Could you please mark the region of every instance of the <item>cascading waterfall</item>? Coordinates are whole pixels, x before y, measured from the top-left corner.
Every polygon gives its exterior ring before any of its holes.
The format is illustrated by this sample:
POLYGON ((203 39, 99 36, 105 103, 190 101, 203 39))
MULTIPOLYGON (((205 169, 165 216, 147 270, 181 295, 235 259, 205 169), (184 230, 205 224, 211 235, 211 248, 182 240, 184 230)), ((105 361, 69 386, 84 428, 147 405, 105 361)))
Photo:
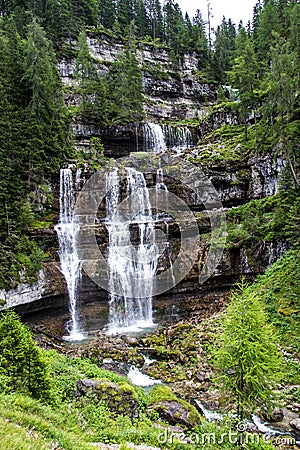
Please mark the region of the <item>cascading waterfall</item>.
POLYGON ((191 131, 186 127, 176 127, 169 125, 163 125, 162 130, 166 143, 167 147, 171 149, 177 153, 181 153, 186 149, 192 147, 194 143, 193 137, 191 131))
POLYGON ((107 227, 109 235, 108 261, 110 296, 109 304, 110 314, 108 329, 110 333, 134 331, 145 328, 153 327, 152 310, 152 302, 153 282, 157 268, 158 250, 155 241, 155 223, 153 219, 149 195, 143 174, 132 168, 126 168, 127 198, 131 196, 130 211, 117 207, 121 196, 120 179, 116 171, 106 174, 107 210, 107 227), (131 242, 132 230, 135 226, 138 231, 138 242, 135 246, 131 242))
POLYGON ((164 152, 166 149, 166 144, 164 134, 162 128, 159 124, 153 123, 145 123, 143 126, 143 133, 144 145, 145 151, 152 151, 156 153, 164 152))
POLYGON ((183 127, 168 125, 161 125, 154 123, 145 123, 143 126, 143 135, 144 147, 145 151, 152 151, 156 153, 164 152, 167 148, 170 149, 180 155, 186 149, 191 147, 195 144, 193 136, 191 132, 188 127, 183 127))
MULTIPOLYGON (((79 230, 79 225, 75 222, 73 214, 75 202, 75 192, 73 180, 73 174, 71 168, 60 169, 60 211, 59 222, 55 227, 58 236, 59 244, 60 267, 66 281, 69 297, 69 307, 71 318, 67 328, 70 335, 64 337, 65 340, 74 341, 85 339, 78 316, 77 304, 78 298, 78 289, 81 278, 81 262, 78 256, 76 248, 76 235, 79 230)), ((76 173, 75 184, 75 188, 79 186, 81 173, 79 168, 76 173)))
POLYGON ((158 168, 156 174, 156 183, 155 187, 156 193, 156 204, 160 203, 160 205, 162 204, 163 212, 158 211, 157 209, 156 215, 156 219, 159 220, 164 217, 165 217, 165 213, 167 205, 167 195, 168 189, 165 183, 164 182, 164 175, 163 170, 162 168, 158 168), (163 204, 161 202, 163 198, 163 204), (160 202, 159 201, 160 198, 160 202))

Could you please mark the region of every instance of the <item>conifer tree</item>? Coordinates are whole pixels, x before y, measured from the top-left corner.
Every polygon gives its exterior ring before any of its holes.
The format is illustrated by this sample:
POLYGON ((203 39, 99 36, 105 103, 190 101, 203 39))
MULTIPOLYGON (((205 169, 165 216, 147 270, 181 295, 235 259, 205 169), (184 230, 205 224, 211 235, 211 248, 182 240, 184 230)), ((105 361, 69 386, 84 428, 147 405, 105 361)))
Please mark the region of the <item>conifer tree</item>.
POLYGON ((198 9, 193 19, 192 34, 193 47, 199 57, 199 67, 202 68, 206 67, 208 62, 209 51, 208 46, 208 42, 205 30, 205 23, 203 19, 201 11, 198 9))
POLYGON ((25 44, 24 73, 23 79, 26 80, 28 104, 24 113, 27 118, 23 121, 24 131, 23 135, 26 143, 24 146, 24 154, 27 150, 28 169, 27 172, 29 187, 32 178, 37 182, 36 170, 39 169, 39 177, 42 178, 45 173, 50 173, 58 168, 63 157, 63 152, 68 150, 68 127, 66 110, 62 93, 62 83, 56 65, 55 53, 50 42, 47 38, 44 30, 39 24, 37 20, 33 18, 25 44))
POLYGON ((100 77, 96 69, 89 51, 86 34, 83 32, 79 35, 78 42, 79 49, 75 63, 75 76, 79 84, 79 94, 81 99, 80 110, 80 114, 81 120, 85 123, 95 123, 104 126, 106 125, 107 102, 106 91, 106 80, 100 77))
POLYGON ((141 120, 143 116, 142 103, 143 98, 142 93, 142 73, 136 57, 136 50, 133 44, 129 42, 124 52, 120 53, 111 66, 108 78, 108 97, 111 101, 108 105, 108 117, 111 123, 124 123, 137 122, 141 120))
POLYGON ((233 62, 232 69, 229 73, 229 75, 235 88, 239 89, 239 95, 242 115, 243 115, 245 123, 246 138, 247 140, 247 120, 250 112, 253 110, 255 123, 256 125, 256 108, 255 104, 257 100, 257 90, 259 86, 259 77, 258 79, 259 65, 255 53, 253 44, 243 27, 240 27, 236 41, 236 50, 235 52, 236 56, 233 62))
POLYGON ((49 394, 49 382, 47 365, 44 361, 39 348, 32 338, 29 328, 21 323, 17 315, 11 311, 6 311, 3 315, 0 320, 0 378, 4 379, 4 384, 7 389, 15 391, 18 390, 29 393, 35 397, 40 398, 46 398, 49 394))
POLYGON ((217 27, 216 35, 214 45, 215 49, 212 62, 213 66, 214 73, 217 80, 223 83, 227 82, 228 78, 227 73, 232 67, 232 61, 234 56, 235 44, 236 32, 235 27, 231 20, 226 21, 225 17, 223 17, 222 24, 217 27))
POLYGON ((272 326, 268 324, 267 317, 257 296, 242 282, 232 294, 230 303, 226 310, 222 323, 222 331, 217 342, 218 348, 215 349, 215 361, 220 373, 219 380, 222 384, 222 388, 229 397, 237 402, 238 414, 240 418, 255 411, 257 407, 268 408, 272 406, 274 390, 281 374, 283 360, 275 341, 276 335, 272 326))
POLYGON ((292 117, 294 107, 299 89, 299 82, 297 74, 299 65, 296 51, 293 51, 289 42, 286 42, 283 38, 277 37, 277 41, 275 45, 271 50, 271 68, 264 81, 267 91, 267 98, 262 108, 262 110, 271 120, 274 125, 279 124, 280 137, 286 157, 289 163, 293 178, 296 186, 299 186, 300 181, 295 167, 299 161, 299 157, 296 153, 297 149, 298 140, 295 142, 289 138, 287 131, 287 125, 292 117))

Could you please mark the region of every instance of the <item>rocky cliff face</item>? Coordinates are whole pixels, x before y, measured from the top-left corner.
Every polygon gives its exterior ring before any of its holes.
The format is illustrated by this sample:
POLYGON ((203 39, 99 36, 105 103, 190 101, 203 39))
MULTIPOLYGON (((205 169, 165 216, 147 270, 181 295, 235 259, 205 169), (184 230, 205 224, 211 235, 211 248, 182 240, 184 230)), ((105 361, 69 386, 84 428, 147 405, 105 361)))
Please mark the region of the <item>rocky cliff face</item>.
MULTIPOLYGON (((143 72, 143 86, 146 99, 144 106, 147 121, 160 121, 168 119, 174 121, 186 118, 201 118, 205 116, 216 99, 217 91, 217 85, 201 82, 198 66, 197 56, 185 55, 180 62, 174 62, 166 49, 148 45, 140 44, 137 50, 137 57, 143 72)), ((107 36, 89 34, 87 39, 91 56, 98 62, 98 69, 100 73, 106 73, 110 64, 114 61, 119 52, 125 49, 121 42, 110 40, 107 36)), ((58 66, 64 85, 71 86, 75 84, 74 76, 75 70, 75 59, 61 59, 58 66)), ((77 102, 76 98, 70 95, 67 99, 68 104, 73 104, 77 102)))
MULTIPOLYGON (((190 133, 186 139, 189 145, 195 144, 201 135, 219 127, 223 124, 237 124, 238 120, 234 113, 218 112, 214 114, 209 114, 216 99, 217 87, 200 82, 197 60, 194 56, 185 56, 176 66, 165 49, 145 45, 138 48, 138 56, 143 72, 143 81, 146 117, 149 122, 159 122, 163 120, 176 120, 195 117, 202 118, 206 117, 200 130, 181 130, 181 134, 190 133)), ((228 291, 241 275, 252 277, 263 271, 286 251, 286 242, 269 243, 255 255, 251 255, 251 263, 246 249, 242 248, 226 250, 212 277, 204 284, 199 284, 199 274, 206 258, 210 242, 204 239, 199 246, 197 258, 188 276, 176 287, 155 299, 153 304, 158 312, 171 308, 173 301, 176 305, 176 314, 185 315, 199 308, 211 312, 219 308, 225 298, 228 291)), ((249 156, 242 161, 224 161, 220 163, 201 164, 201 153, 204 149, 200 146, 181 153, 182 157, 190 160, 205 173, 216 189, 224 208, 231 208, 242 204, 251 199, 257 199, 277 193, 281 174, 286 164, 285 160, 280 154, 274 159, 270 154, 249 156)), ((24 312, 60 306, 67 304, 65 283, 57 262, 45 263, 37 282, 33 286, 21 285, 16 290, 8 292, 0 292, 0 298, 7 307, 19 306, 24 312)), ((73 130, 79 147, 88 148, 90 137, 100 136, 105 148, 106 155, 115 158, 124 156, 134 151, 147 149, 145 138, 145 124, 109 127, 105 129, 92 125, 73 124, 73 130)), ((105 72, 118 53, 123 48, 120 42, 111 43, 106 36, 90 35, 88 41, 91 54, 98 62, 100 71, 105 72)), ((199 213, 204 209, 200 198, 166 176, 165 181, 170 191, 180 197, 194 212, 199 213)), ((107 294, 84 275, 81 290, 81 299, 82 303, 96 300, 107 305, 107 294)), ((58 67, 65 86, 73 86, 75 82, 74 76, 75 64, 73 59, 60 61, 58 67)), ((104 224, 98 224, 96 236, 104 254, 107 250, 108 236, 104 224)), ((201 236, 209 231, 209 221, 198 214, 197 219, 201 236)), ((174 248, 180 248, 180 242, 175 224, 169 223, 170 235, 174 242, 174 248)), ((180 133, 170 128, 165 131, 166 142, 175 142, 180 133)), ((58 210, 58 186, 53 186, 54 202, 58 210)), ((155 174, 147 177, 148 188, 155 186, 155 174)), ((66 100, 69 105, 77 103, 75 95, 68 94, 66 100)), ((162 261, 158 271, 163 271, 165 262, 162 261)), ((87 170, 85 177, 90 175, 87 170)))
MULTIPOLYGON (((202 119, 210 112, 217 95, 217 85, 209 84, 201 81, 200 74, 198 70, 198 61, 195 56, 185 55, 180 62, 173 62, 169 52, 164 48, 140 44, 137 50, 137 55, 143 74, 143 85, 145 122, 177 121, 182 119, 197 118, 202 119)), ((117 157, 128 155, 132 151, 145 149, 143 127, 139 125, 115 126, 103 128, 87 124, 75 124, 73 128, 78 147, 87 148, 90 138, 94 136, 100 137, 104 147, 106 156, 117 157)), ((89 34, 88 43, 91 56, 97 61, 99 73, 105 74, 116 57, 125 48, 121 42, 111 41, 107 36, 89 34)), ((74 58, 60 60, 58 67, 64 86, 71 88, 66 95, 66 101, 69 106, 78 104, 78 98, 71 90, 76 84, 75 75, 75 62, 74 58)))

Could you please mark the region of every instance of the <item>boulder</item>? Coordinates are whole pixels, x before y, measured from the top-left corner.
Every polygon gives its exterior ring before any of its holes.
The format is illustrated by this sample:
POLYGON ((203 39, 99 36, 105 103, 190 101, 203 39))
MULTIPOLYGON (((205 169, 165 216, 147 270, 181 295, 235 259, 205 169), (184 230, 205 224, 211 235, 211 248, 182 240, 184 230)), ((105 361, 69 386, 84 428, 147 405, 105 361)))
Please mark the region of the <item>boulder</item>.
POLYGON ((264 412, 262 415, 263 419, 267 420, 269 422, 282 422, 284 417, 284 413, 282 409, 278 407, 275 407, 273 411, 269 412, 270 413, 264 412))
POLYGON ((290 421, 290 423, 291 427, 299 433, 296 434, 300 433, 300 418, 296 418, 290 421))
POLYGON ((172 425, 180 424, 189 429, 194 427, 200 423, 200 418, 195 408, 191 405, 185 402, 179 400, 175 400, 167 401, 168 400, 154 403, 148 410, 149 412, 154 410, 158 412, 160 418, 165 421, 172 425))
POLYGON ((83 379, 81 380, 77 380, 77 389, 74 395, 78 398, 87 398, 91 401, 98 402, 102 402, 106 404, 109 410, 118 414, 129 417, 133 419, 138 417, 138 397, 133 387, 129 385, 126 381, 121 381, 116 383, 105 379, 97 380, 83 379))
POLYGON ((149 394, 147 405, 147 412, 150 413, 154 411, 159 414, 160 419, 167 422, 171 425, 181 425, 189 429, 193 428, 200 424, 201 419, 195 407, 183 400, 178 398, 169 387, 162 385, 155 385, 152 389, 149 394))

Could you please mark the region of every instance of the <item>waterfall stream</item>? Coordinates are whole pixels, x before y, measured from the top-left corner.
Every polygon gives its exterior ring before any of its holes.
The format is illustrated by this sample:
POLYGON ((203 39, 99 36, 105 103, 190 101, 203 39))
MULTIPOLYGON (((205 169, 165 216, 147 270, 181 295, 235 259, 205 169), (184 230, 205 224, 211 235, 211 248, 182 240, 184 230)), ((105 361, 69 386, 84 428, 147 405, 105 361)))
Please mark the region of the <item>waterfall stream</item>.
POLYGON ((144 145, 145 151, 152 151, 156 153, 164 152, 166 149, 166 143, 162 127, 158 124, 154 123, 145 123, 143 126, 143 131, 144 145))
POLYGON ((144 147, 145 151, 154 151, 155 153, 159 153, 163 152, 167 149, 170 149, 178 155, 182 154, 186 149, 192 147, 195 143, 195 138, 192 134, 188 127, 181 127, 169 125, 160 125, 152 122, 143 124, 143 135, 144 147))
POLYGON ((170 149, 175 152, 179 155, 183 153, 185 149, 192 147, 194 144, 194 140, 191 131, 186 127, 176 127, 169 125, 163 125, 162 130, 166 142, 166 146, 170 149))
POLYGON ((55 227, 58 236, 59 244, 60 269, 65 278, 67 286, 69 298, 69 307, 71 318, 67 326, 67 330, 70 334, 64 337, 65 340, 74 341, 78 341, 85 338, 78 316, 77 306, 78 294, 78 289, 81 278, 81 263, 76 250, 76 235, 79 230, 79 224, 76 223, 73 216, 75 201, 75 191, 80 182, 80 169, 77 170, 74 186, 72 169, 68 168, 60 170, 60 209, 59 222, 55 227))
POLYGON ((139 331, 140 329, 153 327, 152 310, 152 303, 153 281, 156 272, 158 251, 155 241, 155 224, 153 219, 149 195, 145 180, 144 175, 133 168, 126 168, 127 198, 131 198, 130 208, 118 208, 118 202, 121 196, 120 179, 116 170, 106 174, 107 202, 106 200, 107 218, 106 224, 109 236, 109 242, 107 263, 108 263, 110 294, 109 303, 109 323, 108 328, 110 333, 133 331, 139 331), (131 241, 132 231, 135 227, 138 236, 134 246, 131 241))

